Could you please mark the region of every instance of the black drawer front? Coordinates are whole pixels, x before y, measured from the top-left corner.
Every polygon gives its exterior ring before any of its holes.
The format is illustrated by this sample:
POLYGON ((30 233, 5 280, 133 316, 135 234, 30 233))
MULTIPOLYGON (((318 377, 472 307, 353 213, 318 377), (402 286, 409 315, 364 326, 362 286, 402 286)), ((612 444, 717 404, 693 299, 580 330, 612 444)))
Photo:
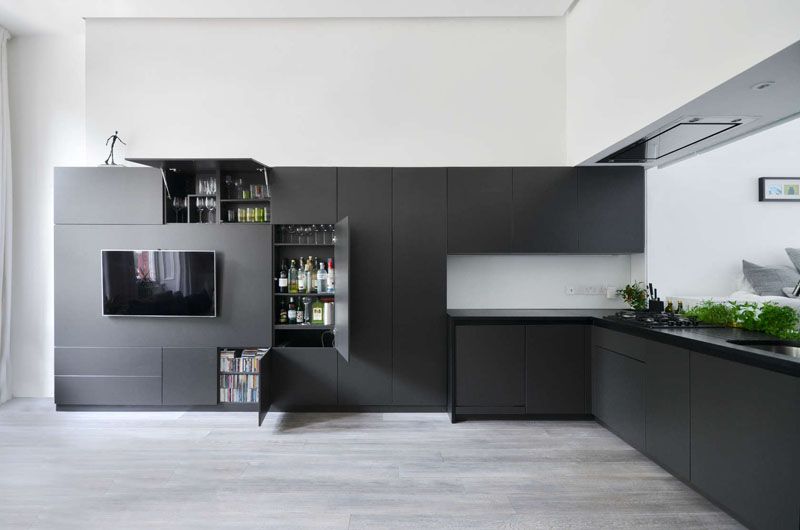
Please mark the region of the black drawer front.
POLYGON ((55 375, 148 376, 161 377, 162 350, 160 347, 55 347, 55 375))
POLYGON ((55 376, 55 404, 60 405, 106 405, 127 406, 162 405, 161 392, 162 381, 160 377, 99 376, 55 376))

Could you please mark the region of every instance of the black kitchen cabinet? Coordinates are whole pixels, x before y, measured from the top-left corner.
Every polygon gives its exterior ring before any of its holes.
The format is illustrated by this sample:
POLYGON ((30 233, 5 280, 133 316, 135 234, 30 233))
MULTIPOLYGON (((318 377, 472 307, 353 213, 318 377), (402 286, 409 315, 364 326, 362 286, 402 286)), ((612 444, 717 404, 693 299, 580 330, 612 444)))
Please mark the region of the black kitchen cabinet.
POLYGON ((578 253, 578 182, 576 169, 571 167, 525 167, 513 169, 513 234, 512 251, 520 253, 578 253))
POLYGON ((646 348, 646 405, 645 409, 646 453, 654 460, 679 477, 688 481, 690 476, 690 351, 652 341, 648 341, 646 348))
POLYGON ((453 254, 508 253, 512 251, 512 168, 505 168, 476 167, 474 168, 448 168, 447 237, 447 252, 453 254))
POLYGON ((272 224, 332 224, 337 222, 337 167, 277 167, 269 170, 269 180, 271 196, 272 224))
POLYGON ((587 330, 585 325, 565 324, 526 325, 526 414, 585 414, 589 412, 587 406, 587 330))
POLYGON ((164 405, 216 405, 218 400, 217 363, 218 356, 216 347, 168 347, 163 349, 162 357, 163 369, 163 384, 162 397, 164 405))
POLYGON ((796 529, 800 527, 800 459, 797 454, 800 443, 800 379, 790 376, 702 354, 691 353, 691 482, 700 491, 733 513, 748 526, 755 528, 796 529))
POLYGON ((628 166, 624 167, 577 167, 578 187, 578 249, 580 253, 644 253, 644 218, 645 212, 644 169, 640 167, 628 166))
POLYGON ((392 403, 392 179, 391 168, 338 168, 338 215, 349 218, 350 246, 350 286, 348 299, 349 313, 349 361, 339 357, 338 374, 339 405, 384 405, 392 403))
POLYGON ((525 325, 458 325, 455 332, 455 381, 456 413, 525 413, 525 325))
POLYGON ((272 405, 276 410, 307 410, 316 407, 334 407, 337 403, 337 352, 334 348, 296 347, 287 348, 277 347, 271 350, 270 374, 272 405))
POLYGON ((645 444, 645 364, 641 361, 595 345, 592 349, 592 413, 612 431, 635 448, 643 451, 645 444))
POLYGON ((446 302, 447 174, 445 168, 397 168, 392 171, 392 273, 393 400, 394 405, 441 406, 445 405, 447 360, 446 353, 447 329, 446 302))

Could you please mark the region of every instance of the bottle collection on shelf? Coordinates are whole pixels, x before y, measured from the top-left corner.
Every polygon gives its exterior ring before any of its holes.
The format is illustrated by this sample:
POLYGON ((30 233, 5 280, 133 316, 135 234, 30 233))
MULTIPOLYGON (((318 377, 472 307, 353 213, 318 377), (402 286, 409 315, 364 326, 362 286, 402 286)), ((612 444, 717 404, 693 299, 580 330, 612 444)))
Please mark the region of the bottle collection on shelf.
POLYGON ((291 259, 287 267, 287 260, 282 261, 281 268, 277 281, 277 292, 288 294, 305 294, 330 295, 330 298, 323 296, 311 297, 307 296, 289 297, 288 303, 285 298, 281 298, 278 310, 278 324, 315 325, 323 325, 328 326, 333 324, 335 277, 333 258, 328 258, 324 260, 309 256, 305 261, 302 257, 298 260, 291 259))

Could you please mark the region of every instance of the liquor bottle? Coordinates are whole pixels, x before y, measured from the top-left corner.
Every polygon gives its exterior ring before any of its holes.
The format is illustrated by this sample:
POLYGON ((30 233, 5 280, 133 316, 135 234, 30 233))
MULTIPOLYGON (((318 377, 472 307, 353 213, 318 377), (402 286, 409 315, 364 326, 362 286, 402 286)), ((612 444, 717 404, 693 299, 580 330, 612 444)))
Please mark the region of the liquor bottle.
POLYGON ((297 288, 299 293, 306 293, 306 276, 304 271, 302 257, 298 267, 298 273, 297 288))
POLYGON ((288 324, 289 322, 288 315, 288 311, 285 300, 282 299, 280 302, 279 311, 279 324, 288 324))
POLYGON ((334 284, 335 276, 333 258, 328 258, 327 283, 327 292, 331 293, 335 293, 335 288, 334 284))
POLYGON ((279 274, 278 283, 278 293, 288 293, 288 277, 287 273, 285 260, 282 260, 281 265, 281 269, 279 274))
POLYGON ((327 292, 327 274, 324 262, 318 262, 319 268, 317 272, 317 289, 316 289, 318 293, 323 293, 327 292))
POLYGON ((323 313, 324 305, 318 297, 312 304, 312 309, 311 324, 323 324, 323 313))
POLYGON ((296 323, 297 317, 297 306, 294 297, 290 297, 288 304, 287 317, 288 323, 296 323))
POLYGON ((305 318, 304 313, 305 305, 302 298, 299 298, 298 301, 296 315, 296 321, 295 319, 296 324, 302 324, 305 322, 305 318))
POLYGON ((309 297, 304 297, 303 300, 304 313, 303 315, 304 319, 303 324, 310 324, 312 316, 312 302, 311 304, 312 299, 309 297))
POLYGON ((318 271, 317 268, 318 258, 316 257, 313 258, 309 257, 310 266, 311 274, 311 287, 312 287, 310 292, 314 293, 318 293, 318 286, 317 275, 318 271))
POLYGON ((288 273, 288 293, 298 293, 299 288, 298 281, 298 271, 295 264, 295 260, 291 260, 291 264, 288 273))
POLYGON ((305 293, 312 293, 313 289, 312 272, 311 258, 310 256, 306 262, 304 271, 305 279, 305 293))

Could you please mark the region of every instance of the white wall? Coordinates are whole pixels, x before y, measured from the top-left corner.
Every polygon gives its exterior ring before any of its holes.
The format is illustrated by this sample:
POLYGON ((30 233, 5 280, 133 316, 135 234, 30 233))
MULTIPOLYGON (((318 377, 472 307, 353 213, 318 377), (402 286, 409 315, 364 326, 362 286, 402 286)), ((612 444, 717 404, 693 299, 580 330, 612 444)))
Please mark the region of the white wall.
POLYGON ((619 288, 632 281, 631 256, 625 255, 607 256, 587 255, 583 256, 535 255, 522 256, 504 255, 485 256, 448 256, 447 285, 447 308, 546 308, 616 308, 625 306, 618 298, 609 299, 604 295, 566 295, 566 286, 580 287, 599 286, 619 288))
POLYGON ((723 82, 800 39, 800 3, 796 0, 580 0, 567 18, 567 158, 570 165, 578 164, 723 82))
POLYGON ((379 19, 209 20, 95 19, 87 21, 87 153, 90 160, 104 160, 104 139, 116 128, 129 144, 128 156, 207 157, 243 156, 256 158, 270 165, 562 165, 565 161, 565 56, 564 19, 379 19))
POLYGON ((80 165, 84 163, 84 39, 81 35, 72 37, 14 37, 8 42, 14 200, 13 269, 12 355, 13 393, 15 397, 38 396, 51 396, 53 392, 53 244, 52 183, 53 167, 59 165, 80 165))
POLYGON ((647 172, 648 228, 648 278, 659 287, 659 292, 669 296, 727 295, 736 290, 742 259, 765 265, 774 264, 791 265, 784 251, 784 247, 800 247, 800 203, 758 203, 757 179, 763 176, 800 177, 800 119, 789 122, 691 159, 663 169, 652 169, 647 172))

